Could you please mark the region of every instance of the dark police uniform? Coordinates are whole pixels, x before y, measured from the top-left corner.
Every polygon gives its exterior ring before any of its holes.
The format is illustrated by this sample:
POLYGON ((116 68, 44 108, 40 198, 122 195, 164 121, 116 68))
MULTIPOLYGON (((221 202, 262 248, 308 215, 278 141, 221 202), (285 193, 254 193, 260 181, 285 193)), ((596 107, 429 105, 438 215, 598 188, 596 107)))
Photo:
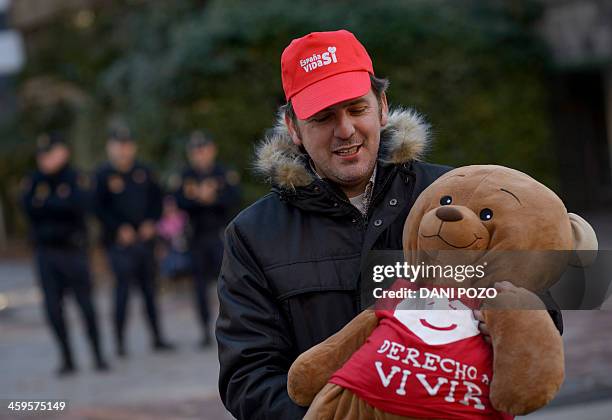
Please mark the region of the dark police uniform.
POLYGON ((59 373, 68 373, 75 369, 68 332, 63 313, 63 298, 69 290, 73 292, 85 321, 89 340, 96 365, 99 370, 105 370, 107 366, 101 354, 95 307, 92 298, 92 285, 88 263, 85 215, 91 203, 88 178, 66 165, 56 173, 50 175, 37 171, 23 182, 23 206, 31 225, 31 236, 35 246, 40 284, 43 292, 45 310, 47 318, 60 347, 62 358, 62 364, 59 373))
POLYGON ((177 205, 188 213, 192 230, 190 245, 193 262, 194 284, 195 297, 203 332, 204 344, 208 344, 210 340, 210 333, 208 329, 210 318, 207 289, 208 281, 218 276, 223 253, 222 232, 232 215, 232 211, 240 201, 239 187, 239 176, 234 170, 227 170, 221 165, 216 163, 209 172, 201 172, 192 167, 186 168, 182 174, 181 185, 176 194, 177 205), (212 183, 216 186, 217 195, 214 201, 210 203, 204 203, 196 199, 196 192, 200 185, 205 182, 212 183))
POLYGON ((98 169, 96 176, 96 212, 103 225, 103 238, 116 279, 115 294, 115 330, 118 354, 122 356, 126 355, 124 335, 130 284, 135 281, 142 293, 154 348, 159 349, 169 348, 162 338, 156 306, 154 240, 144 241, 137 239, 133 245, 123 246, 117 242, 117 233, 120 226, 124 224, 130 225, 137 231, 143 222, 148 221, 156 222, 160 217, 162 209, 162 193, 150 169, 141 163, 136 162, 128 172, 120 172, 108 162, 98 169))

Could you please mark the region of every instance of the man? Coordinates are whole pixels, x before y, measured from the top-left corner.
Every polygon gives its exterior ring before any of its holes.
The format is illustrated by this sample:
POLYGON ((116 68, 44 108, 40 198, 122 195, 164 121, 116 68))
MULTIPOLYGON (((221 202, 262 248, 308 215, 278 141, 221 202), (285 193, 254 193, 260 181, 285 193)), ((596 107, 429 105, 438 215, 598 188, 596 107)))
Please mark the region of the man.
POLYGON ((143 296, 151 336, 153 349, 157 351, 172 350, 173 346, 164 340, 160 328, 156 303, 154 241, 155 243, 155 223, 161 215, 162 195, 160 188, 151 170, 146 166, 136 160, 137 146, 127 129, 113 131, 107 142, 106 149, 109 161, 97 171, 96 209, 104 230, 104 241, 115 277, 115 333, 118 355, 124 358, 127 354, 125 339, 126 313, 130 286, 134 281, 138 286, 143 296))
POLYGON ((93 293, 87 254, 87 231, 84 219, 90 203, 89 184, 87 177, 76 172, 69 164, 70 151, 59 134, 41 135, 38 140, 36 157, 37 169, 31 177, 24 182, 23 206, 31 226, 31 236, 35 247, 40 283, 44 299, 44 307, 48 322, 59 345, 61 357, 61 362, 57 374, 64 375, 75 372, 76 368, 70 343, 68 330, 64 316, 64 298, 69 291, 73 292, 84 319, 96 369, 100 371, 108 370, 108 366, 102 354, 94 304, 92 297, 93 293))
POLYGON ((281 57, 282 82, 287 101, 276 129, 259 149, 256 166, 273 184, 272 191, 236 217, 226 230, 224 258, 218 285, 220 314, 217 325, 220 365, 220 394, 227 408, 238 418, 302 418, 307 411, 291 402, 286 391, 287 370, 298 355, 338 331, 370 303, 362 300, 360 272, 370 250, 401 249, 403 224, 411 207, 421 191, 450 168, 419 162, 420 153, 426 148, 427 127, 417 114, 407 111, 389 112, 385 92, 388 81, 375 77, 372 63, 365 49, 351 33, 343 31, 313 33, 292 41, 281 57))
POLYGON ((176 195, 177 205, 188 213, 192 229, 192 236, 190 246, 193 263, 194 285, 194 292, 202 330, 202 347, 211 346, 210 316, 207 289, 211 279, 216 279, 219 273, 223 249, 221 234, 232 212, 239 200, 238 184, 240 176, 234 171, 228 171, 220 164, 216 162, 217 148, 211 138, 197 130, 191 136, 187 146, 187 153, 190 166, 183 171, 181 185, 176 195))

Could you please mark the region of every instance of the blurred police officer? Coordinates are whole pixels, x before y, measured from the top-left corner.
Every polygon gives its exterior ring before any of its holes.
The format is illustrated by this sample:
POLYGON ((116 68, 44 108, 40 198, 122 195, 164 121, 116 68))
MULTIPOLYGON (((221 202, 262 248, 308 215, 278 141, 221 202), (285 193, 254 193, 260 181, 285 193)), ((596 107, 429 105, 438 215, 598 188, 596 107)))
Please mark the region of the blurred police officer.
POLYGON ((212 343, 209 325, 210 317, 207 288, 211 280, 218 276, 223 253, 222 232, 239 200, 239 176, 235 171, 227 170, 220 164, 216 162, 217 148, 210 136, 200 131, 192 132, 187 145, 187 154, 190 165, 183 171, 180 189, 177 192, 177 205, 188 212, 192 229, 190 245, 193 263, 195 298, 202 329, 202 346, 206 347, 212 343))
POLYGON ((156 302, 155 278, 156 274, 156 262, 154 257, 155 223, 160 217, 162 206, 162 196, 160 188, 151 170, 146 166, 136 160, 137 147, 128 129, 120 129, 112 132, 107 141, 106 149, 109 161, 98 169, 96 179, 96 210, 103 226, 104 241, 115 277, 115 332, 118 355, 123 357, 127 355, 125 343, 125 332, 129 291, 132 284, 136 284, 142 293, 154 350, 170 350, 174 347, 165 341, 162 336, 156 302))
POLYGON ((69 290, 73 292, 85 322, 90 343, 94 358, 96 369, 107 371, 108 367, 101 353, 99 331, 96 320, 96 314, 92 297, 92 285, 88 263, 85 216, 90 204, 89 180, 85 175, 77 173, 69 164, 70 151, 59 135, 55 134, 43 135, 38 138, 36 160, 38 169, 24 181, 23 205, 31 225, 31 236, 35 246, 40 283, 43 293, 45 310, 49 324, 59 344, 62 359, 58 374, 62 375, 74 372, 76 368, 73 357, 63 310, 64 297, 69 290))

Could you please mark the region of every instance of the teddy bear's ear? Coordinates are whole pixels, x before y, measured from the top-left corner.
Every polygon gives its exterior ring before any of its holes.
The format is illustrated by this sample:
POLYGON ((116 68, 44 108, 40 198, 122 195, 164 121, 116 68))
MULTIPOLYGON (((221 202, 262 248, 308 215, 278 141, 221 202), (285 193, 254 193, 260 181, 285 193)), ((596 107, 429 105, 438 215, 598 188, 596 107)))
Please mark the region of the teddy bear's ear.
POLYGON ((574 252, 571 257, 569 262, 572 266, 579 267, 585 267, 593 263, 597 255, 598 243, 595 232, 589 223, 577 214, 572 213, 568 213, 572 229, 574 244, 574 252))

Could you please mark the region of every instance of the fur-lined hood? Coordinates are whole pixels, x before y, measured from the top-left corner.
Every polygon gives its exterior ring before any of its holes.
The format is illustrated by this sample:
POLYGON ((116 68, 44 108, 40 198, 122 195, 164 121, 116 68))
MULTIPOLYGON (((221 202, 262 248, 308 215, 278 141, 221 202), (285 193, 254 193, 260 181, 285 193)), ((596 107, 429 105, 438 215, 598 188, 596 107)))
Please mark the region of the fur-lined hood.
MULTIPOLYGON (((284 114, 280 113, 275 126, 256 148, 254 168, 257 173, 265 177, 266 181, 283 189, 293 189, 309 185, 315 178, 305 163, 307 161, 306 157, 292 141, 285 123, 284 114)), ((419 160, 426 151, 430 137, 430 127, 421 115, 410 109, 397 108, 389 112, 388 122, 381 132, 380 159, 381 163, 399 164, 414 160, 419 160)))

